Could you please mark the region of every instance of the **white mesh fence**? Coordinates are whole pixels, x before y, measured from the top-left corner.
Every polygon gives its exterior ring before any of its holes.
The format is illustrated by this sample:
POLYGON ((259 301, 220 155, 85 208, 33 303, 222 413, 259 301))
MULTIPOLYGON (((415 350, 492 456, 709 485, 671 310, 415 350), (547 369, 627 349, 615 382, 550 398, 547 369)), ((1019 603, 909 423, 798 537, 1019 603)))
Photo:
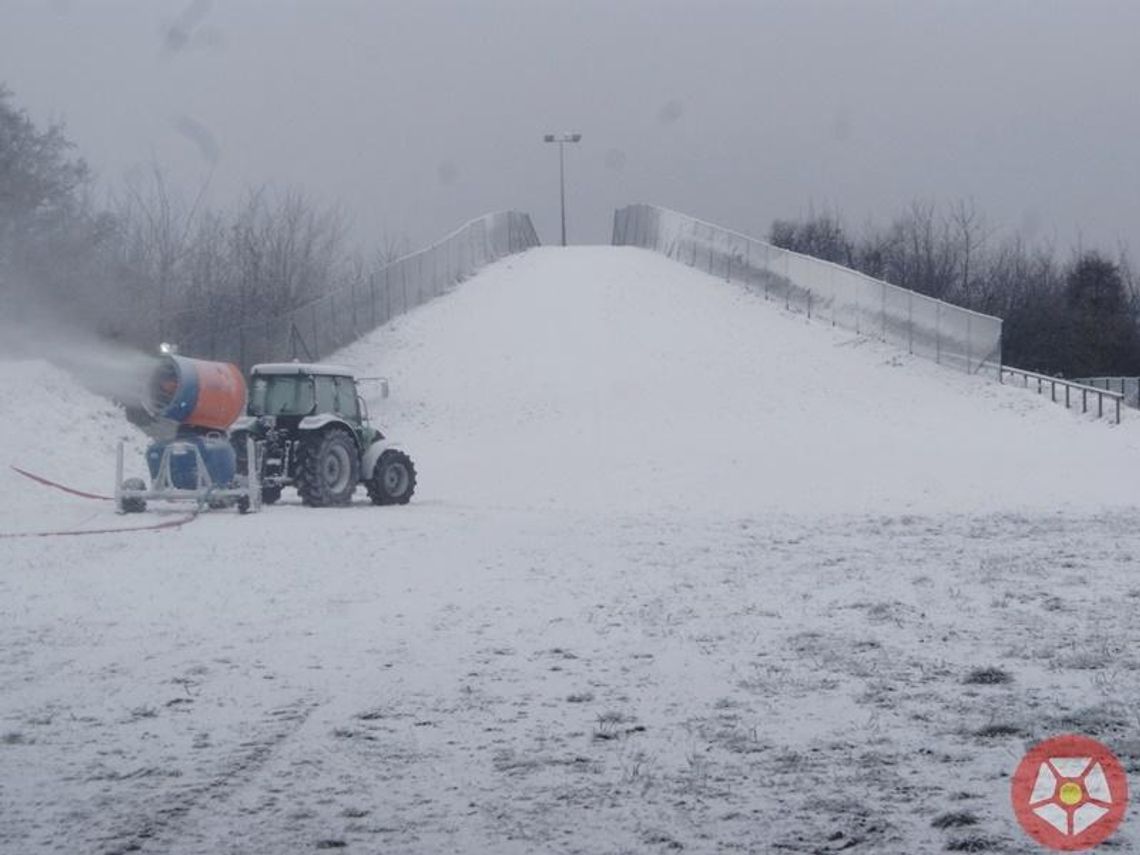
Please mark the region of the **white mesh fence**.
POLYGON ((1002 319, 964 309, 878 280, 845 267, 786 250, 667 209, 641 204, 616 210, 612 243, 646 248, 729 281, 737 282, 792 310, 868 336, 879 338, 908 352, 972 374, 987 365, 1000 366, 1002 319))
POLYGON ((448 291, 487 264, 540 244, 529 215, 513 211, 488 214, 472 221, 428 247, 393 261, 359 284, 353 284, 275 316, 226 324, 224 320, 214 328, 176 339, 183 351, 200 357, 233 362, 246 369, 255 363, 293 359, 319 360, 406 311, 448 291))

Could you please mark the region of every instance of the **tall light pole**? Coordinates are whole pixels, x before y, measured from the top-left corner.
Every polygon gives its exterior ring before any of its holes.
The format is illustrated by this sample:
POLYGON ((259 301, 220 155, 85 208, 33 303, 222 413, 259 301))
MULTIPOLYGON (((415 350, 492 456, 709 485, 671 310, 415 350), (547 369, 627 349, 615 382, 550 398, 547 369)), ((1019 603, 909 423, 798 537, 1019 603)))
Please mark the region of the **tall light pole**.
POLYGON ((561 217, 561 244, 564 248, 567 244, 566 234, 565 191, 564 156, 564 144, 569 143, 578 143, 582 137, 582 133, 564 133, 560 135, 548 134, 544 136, 544 142, 549 143, 557 142, 559 146, 560 170, 560 195, 561 217))

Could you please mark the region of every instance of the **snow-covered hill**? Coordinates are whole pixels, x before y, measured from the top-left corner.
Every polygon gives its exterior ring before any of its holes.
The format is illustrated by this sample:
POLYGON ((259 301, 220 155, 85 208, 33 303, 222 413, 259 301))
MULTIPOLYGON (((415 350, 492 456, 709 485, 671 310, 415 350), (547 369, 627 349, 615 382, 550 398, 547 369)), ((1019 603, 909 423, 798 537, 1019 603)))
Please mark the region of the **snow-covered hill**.
MULTIPOLYGON (((335 356, 369 376, 390 377, 392 397, 369 399, 374 418, 403 440, 420 468, 420 492, 408 508, 303 509, 291 496, 256 517, 214 512, 177 531, 0 541, 0 852, 280 853, 327 849, 369 852, 827 852, 1034 851, 1010 814, 1007 778, 1029 741, 1066 730, 1106 739, 1133 767, 1140 759, 1131 713, 1140 700, 1135 624, 1137 523, 1132 476, 1140 441, 1140 417, 1116 426, 1081 417, 1027 393, 909 359, 886 347, 791 315, 740 289, 635 248, 546 248, 508 259, 335 356)), ((9 462, 96 493, 109 491, 115 440, 132 434, 117 412, 41 363, 0 364, 0 533, 116 524, 105 504, 59 494, 11 474, 9 462)))
POLYGON ((1084 418, 1028 393, 910 358, 891 347, 791 315, 742 289, 632 247, 541 248, 511 260, 337 356, 368 374, 392 377, 394 398, 373 408, 409 440, 423 461, 423 499, 486 506, 595 508, 601 510, 739 513, 760 511, 825 512, 977 511, 1001 509, 1133 506, 1137 493, 1129 478, 1119 477, 1121 461, 1140 459, 1140 419, 1134 416, 1118 427, 1084 418))

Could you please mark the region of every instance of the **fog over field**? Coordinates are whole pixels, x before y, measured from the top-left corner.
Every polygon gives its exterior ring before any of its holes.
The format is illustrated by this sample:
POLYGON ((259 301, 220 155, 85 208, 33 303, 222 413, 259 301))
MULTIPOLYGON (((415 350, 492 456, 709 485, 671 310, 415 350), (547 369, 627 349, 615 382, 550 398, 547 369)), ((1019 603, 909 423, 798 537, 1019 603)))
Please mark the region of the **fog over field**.
POLYGON ((571 241, 606 242, 615 206, 649 200, 757 235, 775 218, 833 206, 854 226, 890 217, 913 199, 973 199, 996 225, 1061 245, 1136 243, 1140 230, 1140 161, 1137 157, 1140 5, 1128 0, 963 0, 931 2, 679 2, 675 0, 433 0, 302 2, 5 0, 0 29, 0 76, 36 120, 65 119, 71 136, 109 186, 155 159, 188 194, 211 175, 210 201, 223 203, 249 184, 294 184, 353 213, 362 243, 381 236, 423 244, 487 209, 514 207, 531 213, 545 242, 557 239, 557 155, 540 141, 544 132, 581 131, 585 139, 567 156, 571 241))

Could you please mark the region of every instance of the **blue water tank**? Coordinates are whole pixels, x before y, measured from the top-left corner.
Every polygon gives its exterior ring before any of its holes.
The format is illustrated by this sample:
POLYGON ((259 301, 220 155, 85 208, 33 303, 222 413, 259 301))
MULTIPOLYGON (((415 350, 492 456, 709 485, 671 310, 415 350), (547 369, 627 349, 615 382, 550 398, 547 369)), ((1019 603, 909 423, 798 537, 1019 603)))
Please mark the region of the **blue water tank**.
POLYGON ((236 454, 228 439, 222 437, 194 436, 156 442, 150 445, 146 454, 148 466, 152 480, 157 477, 162 457, 167 447, 171 445, 179 446, 170 451, 170 473, 173 486, 179 489, 196 489, 198 484, 197 457, 190 446, 196 446, 204 460, 210 478, 216 487, 225 487, 234 483, 236 472, 236 454))

